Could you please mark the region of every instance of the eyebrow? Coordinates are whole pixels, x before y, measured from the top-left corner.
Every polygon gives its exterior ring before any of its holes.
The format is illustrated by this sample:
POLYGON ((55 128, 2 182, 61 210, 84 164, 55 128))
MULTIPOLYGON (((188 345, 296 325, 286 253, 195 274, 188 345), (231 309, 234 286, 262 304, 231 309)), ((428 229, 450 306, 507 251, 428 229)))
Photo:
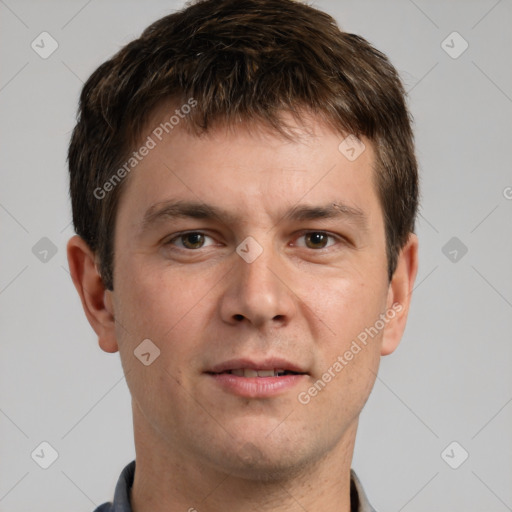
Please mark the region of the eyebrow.
MULTIPOLYGON (((178 218, 189 218, 207 220, 216 220, 226 224, 233 224, 240 220, 238 216, 220 207, 197 201, 169 200, 156 203, 148 208, 144 215, 140 225, 140 233, 144 232, 160 221, 178 218)), ((363 231, 368 231, 368 218, 364 211, 357 207, 347 205, 341 201, 334 201, 323 205, 297 205, 289 209, 281 216, 276 224, 283 220, 294 221, 302 221, 340 218, 352 222, 363 231)))
POLYGON ((320 206, 299 205, 289 210, 283 217, 290 220, 294 220, 303 221, 320 219, 343 218, 347 220, 352 221, 361 227, 366 229, 368 226, 368 220, 366 214, 359 208, 347 205, 340 201, 336 201, 320 206))
POLYGON ((201 202, 180 200, 176 201, 169 200, 157 203, 148 208, 141 223, 141 232, 146 230, 159 221, 166 219, 183 218, 188 218, 212 220, 215 219, 228 223, 234 223, 236 220, 236 216, 218 207, 201 202))

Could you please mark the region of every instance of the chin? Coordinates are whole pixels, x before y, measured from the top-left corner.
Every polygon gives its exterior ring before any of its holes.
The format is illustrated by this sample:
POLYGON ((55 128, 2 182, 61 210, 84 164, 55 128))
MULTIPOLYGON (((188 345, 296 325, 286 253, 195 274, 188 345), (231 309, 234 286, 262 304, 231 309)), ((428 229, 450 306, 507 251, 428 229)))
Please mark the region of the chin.
POLYGON ((229 446, 220 449, 221 457, 210 452, 210 457, 215 460, 215 464, 218 468, 234 477, 247 480, 264 482, 275 481, 285 481, 298 475, 317 458, 311 453, 306 453, 303 442, 293 442, 289 439, 285 440, 271 442, 267 439, 249 441, 231 442, 229 446), (222 460, 222 467, 218 464, 222 460))

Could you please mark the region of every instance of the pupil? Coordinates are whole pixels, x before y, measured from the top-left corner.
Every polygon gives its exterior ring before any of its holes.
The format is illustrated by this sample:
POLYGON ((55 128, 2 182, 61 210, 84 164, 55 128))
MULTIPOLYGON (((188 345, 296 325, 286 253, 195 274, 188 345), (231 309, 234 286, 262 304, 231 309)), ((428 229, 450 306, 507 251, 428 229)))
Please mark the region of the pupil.
POLYGON ((185 247, 190 248, 197 248, 201 246, 204 242, 204 237, 205 236, 200 233, 190 233, 186 235, 184 235, 182 240, 185 247))
POLYGON ((312 245, 316 247, 320 246, 321 247, 325 247, 326 237, 323 233, 313 233, 308 235, 308 238, 312 245))

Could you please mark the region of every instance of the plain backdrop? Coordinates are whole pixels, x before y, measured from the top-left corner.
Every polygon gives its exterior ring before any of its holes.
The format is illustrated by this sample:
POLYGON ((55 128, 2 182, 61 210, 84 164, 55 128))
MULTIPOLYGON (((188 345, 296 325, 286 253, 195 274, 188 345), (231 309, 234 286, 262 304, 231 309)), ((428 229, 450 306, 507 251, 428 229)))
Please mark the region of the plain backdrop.
MULTIPOLYGON (((361 418, 353 464, 373 505, 378 511, 497 512, 512 510, 512 183, 511 160, 512 130, 512 4, 510 0, 452 1, 317 1, 313 4, 331 13, 345 30, 362 35, 390 57, 405 82, 414 119, 422 187, 421 210, 417 228, 420 241, 420 267, 407 330, 398 351, 383 359, 378 380, 361 418)), ((69 275, 64 245, 72 235, 66 156, 81 86, 94 69, 153 21, 183 6, 182 1, 56 1, 0 0, 0 215, 1 237, 0 284, 0 512, 66 510, 87 512, 111 498, 121 469, 134 458, 130 400, 118 355, 102 353, 84 314, 69 275), (41 468, 34 453, 38 454, 47 441, 59 456, 48 469, 41 468), (30 46, 45 36, 45 51, 56 50, 45 59, 30 46)))

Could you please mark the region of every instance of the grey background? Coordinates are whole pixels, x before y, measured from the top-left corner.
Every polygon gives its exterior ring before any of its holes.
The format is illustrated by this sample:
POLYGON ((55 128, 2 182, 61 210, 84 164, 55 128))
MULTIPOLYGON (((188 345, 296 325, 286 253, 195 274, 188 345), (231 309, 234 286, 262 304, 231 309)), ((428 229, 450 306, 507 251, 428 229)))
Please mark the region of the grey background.
MULTIPOLYGON (((512 1, 318 1, 314 4, 334 15, 345 30, 361 34, 390 56, 409 89, 422 177, 422 206, 417 230, 420 240, 420 268, 407 329, 399 350, 383 360, 376 386, 361 418, 353 465, 377 511, 512 511, 512 188, 510 148, 512 139, 512 1), (440 45, 455 30, 470 44, 467 50, 455 60, 440 45), (457 446, 444 460, 440 454, 454 440, 470 455, 457 470, 444 462, 458 463, 462 452, 457 446), (444 246, 455 236, 455 245, 444 246)), ((0 1, 0 133, 1 161, 0 216, 1 236, 0 295, 0 512, 63 510, 88 511, 111 498, 120 471, 134 456, 130 401, 118 356, 102 352, 84 314, 68 272, 64 246, 72 233, 65 156, 81 84, 97 66, 151 22, 181 6, 182 1, 0 1), (42 59, 30 46, 42 31, 48 31, 60 46, 48 59, 42 59), (43 440, 49 442, 60 455, 45 471, 30 456, 43 440), (56 254, 40 252, 49 246, 45 236, 55 245, 56 254)), ((452 53, 462 48, 460 39, 448 38, 452 53)))

